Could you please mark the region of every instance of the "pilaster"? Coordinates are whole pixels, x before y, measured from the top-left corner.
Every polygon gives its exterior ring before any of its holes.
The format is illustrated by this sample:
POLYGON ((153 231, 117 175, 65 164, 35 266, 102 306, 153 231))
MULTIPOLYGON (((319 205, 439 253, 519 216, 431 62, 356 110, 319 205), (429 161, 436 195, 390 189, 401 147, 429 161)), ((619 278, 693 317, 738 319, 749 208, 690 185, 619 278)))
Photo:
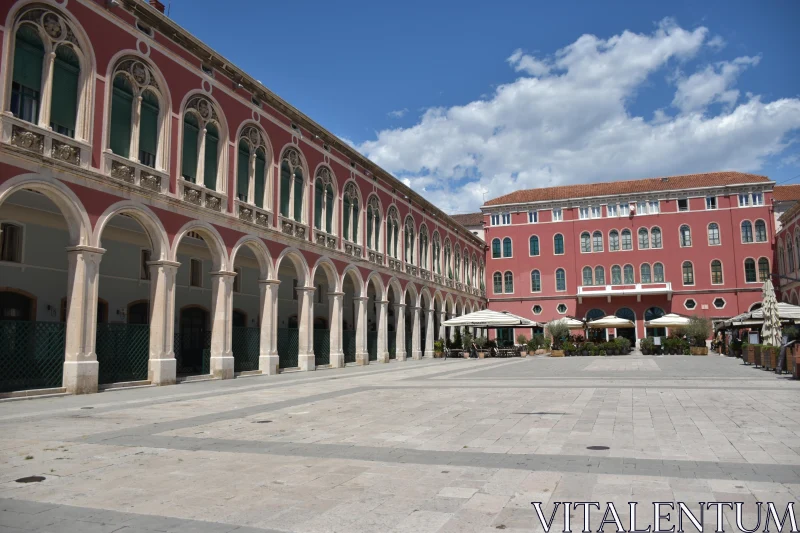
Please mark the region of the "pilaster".
POLYGON ((225 271, 211 272, 212 282, 212 328, 210 366, 211 374, 218 379, 230 379, 234 377, 234 360, 232 350, 232 312, 233 282, 237 272, 225 271))
POLYGON ((313 313, 312 309, 315 287, 297 287, 298 305, 298 364, 300 369, 304 371, 311 371, 315 370, 315 358, 313 350, 313 313))
POLYGON ((168 385, 176 383, 176 362, 174 350, 175 300, 175 286, 176 276, 180 263, 168 261, 151 261, 147 263, 150 273, 150 349, 148 365, 148 380, 155 385, 168 385))
POLYGON ((277 351, 277 294, 280 281, 268 279, 259 281, 261 318, 259 353, 259 369, 263 374, 276 375, 279 371, 279 357, 277 351))

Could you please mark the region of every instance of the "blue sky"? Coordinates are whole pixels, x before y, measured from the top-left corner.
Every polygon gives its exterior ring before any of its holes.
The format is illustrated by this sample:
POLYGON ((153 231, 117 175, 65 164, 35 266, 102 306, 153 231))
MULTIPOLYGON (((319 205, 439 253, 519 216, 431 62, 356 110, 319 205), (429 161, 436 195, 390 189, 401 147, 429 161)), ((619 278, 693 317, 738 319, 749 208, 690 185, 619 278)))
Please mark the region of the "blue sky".
POLYGON ((169 16, 288 101, 451 213, 476 210, 484 200, 521 188, 728 169, 764 173, 776 181, 800 182, 800 70, 798 66, 800 2, 501 2, 448 1, 365 2, 272 2, 261 0, 172 0, 169 16))

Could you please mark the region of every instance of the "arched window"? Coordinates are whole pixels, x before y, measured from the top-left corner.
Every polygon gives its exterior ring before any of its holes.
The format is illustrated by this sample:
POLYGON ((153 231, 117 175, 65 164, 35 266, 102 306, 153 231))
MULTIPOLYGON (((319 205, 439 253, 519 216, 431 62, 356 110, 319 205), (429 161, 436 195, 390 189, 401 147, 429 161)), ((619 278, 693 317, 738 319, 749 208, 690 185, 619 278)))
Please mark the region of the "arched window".
POLYGON ((473 255, 471 263, 471 277, 470 275, 471 282, 471 286, 477 286, 477 281, 476 277, 477 271, 477 256, 473 255))
POLYGON ((16 32, 14 40, 13 65, 11 69, 11 86, 10 111, 15 117, 65 136, 87 140, 90 134, 91 122, 81 117, 89 116, 91 87, 95 84, 88 74, 89 63, 68 18, 48 6, 34 4, 20 12, 15 21, 16 32))
POLYGON ((620 247, 619 232, 616 230, 612 230, 609 234, 609 251, 619 251, 620 247))
POLYGON ((470 275, 470 259, 467 251, 465 247, 464 252, 464 280, 468 287, 471 287, 472 284, 470 275))
POLYGON ((788 269, 789 273, 795 272, 795 259, 792 242, 790 237, 787 242, 787 247, 788 269))
POLYGON ((380 251, 381 247, 381 208, 379 200, 377 196, 373 194, 368 200, 367 205, 366 227, 367 235, 367 249, 375 251, 380 251))
POLYGON ((621 308, 615 312, 615 316, 619 318, 629 320, 634 323, 636 322, 635 313, 629 308, 621 308))
POLYGON ((711 246, 719 245, 721 244, 719 227, 717 223, 710 223, 708 226, 708 245, 711 246))
POLYGON ((539 237, 534 235, 529 238, 529 256, 540 256, 539 242, 539 237))
POLYGON ((649 321, 657 319, 663 317, 665 314, 664 310, 659 307, 650 307, 645 311, 644 318, 645 321, 649 321))
POLYGON ((649 264, 643 263, 640 267, 640 282, 644 284, 647 283, 651 283, 651 268, 649 264))
POLYGON ((159 150, 159 141, 163 118, 160 102, 161 92, 153 71, 150 66, 138 58, 132 57, 124 57, 117 64, 114 70, 111 100, 111 116, 109 132, 109 147, 113 153, 122 157, 130 158, 132 154, 137 154, 139 163, 155 168, 164 169, 159 150), (138 137, 131 134, 138 129, 138 137))
MULTIPOLYGON (((434 231, 432 239, 433 265, 433 271, 438 275, 442 275, 441 262, 441 245, 440 236, 438 231, 434 231)), ((473 263, 473 270, 475 265, 473 263)))
POLYGON ((334 233, 333 222, 333 217, 335 208, 333 180, 333 175, 329 168, 325 167, 320 167, 317 173, 315 180, 314 213, 314 222, 315 228, 331 235, 334 233))
POLYGON ((270 203, 265 198, 268 169, 266 144, 262 132, 254 126, 247 126, 242 130, 239 140, 237 168, 237 197, 239 201, 250 203, 262 208, 270 203))
POLYGON ((618 285, 622 284, 622 271, 620 265, 613 265, 611 269, 611 274, 612 278, 611 281, 612 285, 618 285))
POLYGON ((602 266, 599 266, 595 267, 595 284, 598 285, 605 285, 605 276, 604 269, 602 266))
POLYGON ((624 279, 624 284, 634 284, 635 282, 633 265, 627 264, 623 267, 624 279))
POLYGON ((649 249, 649 231, 645 228, 638 229, 639 249, 649 249))
POLYGON ((581 240, 581 253, 591 253, 591 235, 587 232, 582 233, 580 238, 581 240))
POLYGON ((630 230, 626 229, 621 232, 622 242, 622 247, 621 245, 622 250, 632 250, 632 236, 630 230))
POLYGON ((693 266, 691 262, 685 261, 682 265, 683 281, 683 285, 694 285, 694 281, 693 266))
POLYGON ((496 238, 492 240, 492 257, 495 258, 500 258, 502 257, 501 252, 501 240, 498 238, 496 238))
POLYGON ((722 264, 720 260, 713 260, 711 263, 711 284, 723 284, 723 277, 722 264))
POLYGON ((756 220, 755 225, 755 238, 756 242, 766 242, 767 238, 766 225, 764 220, 756 220))
POLYGON ((741 238, 743 243, 753 243, 753 230, 752 225, 750 221, 745 220, 741 224, 741 238))
POLYGON ((601 231, 595 231, 592 236, 593 252, 603 252, 603 237, 601 231))
POLYGON ((539 270, 533 270, 531 273, 531 292, 541 292, 541 276, 539 270))
POLYGON ((563 235, 557 233, 554 237, 554 255, 560 255, 564 254, 564 240, 563 235))
POLYGON ((582 271, 583 285, 585 286, 589 286, 593 285, 593 272, 591 267, 585 266, 582 271))
POLYGON ((562 292, 566 291, 566 280, 565 273, 564 269, 560 268, 555 271, 556 285, 556 291, 562 292))
POLYGON ((680 243, 681 247, 687 247, 691 246, 691 231, 689 225, 682 225, 680 228, 680 243))
POLYGON ((502 274, 499 272, 495 272, 493 275, 493 290, 495 294, 502 294, 503 290, 503 283, 502 274))
POLYGON ((770 278, 770 269, 769 260, 765 257, 761 257, 758 261, 759 277, 759 281, 765 281, 770 278))
POLYGON ((428 232, 426 224, 422 224, 420 228, 419 237, 419 245, 418 262, 418 266, 423 269, 429 269, 428 262, 428 232))
POLYGON ((513 275, 511 271, 506 271, 504 275, 504 293, 514 293, 513 284, 513 275))
POLYGON ((405 262, 409 264, 414 264, 413 256, 415 245, 415 231, 413 218, 410 215, 406 217, 404 225, 404 242, 405 262))
POLYGON ((507 237, 503 239, 503 256, 504 258, 508 258, 512 257, 512 240, 508 237, 507 237))
POLYGON ((656 263, 653 265, 654 283, 664 283, 664 269, 662 263, 656 263))
POLYGON ((779 259, 779 266, 780 274, 786 274, 785 254, 784 249, 782 243, 779 243, 778 247, 779 259))
POLYGON ((745 281, 749 283, 754 283, 758 281, 757 276, 755 259, 749 258, 744 261, 745 273, 745 281))
POLYGON ((454 259, 454 265, 455 281, 457 282, 461 281, 461 254, 460 249, 457 244, 455 248, 454 259))
POLYGON ((217 190, 218 181, 223 184, 220 190, 224 190, 224 180, 218 180, 220 152, 220 121, 215 107, 210 100, 200 94, 189 99, 184 112, 184 123, 181 174, 183 179, 203 186, 211 190, 217 190))
POLYGON ((387 252, 393 259, 399 259, 399 214, 395 206, 393 204, 389 209, 387 215, 387 252))
POLYGON ((343 193, 342 210, 342 235, 345 240, 352 242, 358 242, 358 233, 360 218, 360 198, 358 188, 354 182, 350 181, 345 185, 343 193))
POLYGON ((605 316, 605 312, 601 309, 596 308, 589 310, 586 314, 585 319, 587 322, 601 318, 605 316))
POLYGON ((661 229, 657 227, 651 229, 651 242, 652 248, 657 249, 662 248, 662 236, 661 229))
POLYGON ((444 261, 446 270, 447 278, 452 280, 453 278, 451 258, 451 245, 449 239, 446 239, 444 247, 444 261))

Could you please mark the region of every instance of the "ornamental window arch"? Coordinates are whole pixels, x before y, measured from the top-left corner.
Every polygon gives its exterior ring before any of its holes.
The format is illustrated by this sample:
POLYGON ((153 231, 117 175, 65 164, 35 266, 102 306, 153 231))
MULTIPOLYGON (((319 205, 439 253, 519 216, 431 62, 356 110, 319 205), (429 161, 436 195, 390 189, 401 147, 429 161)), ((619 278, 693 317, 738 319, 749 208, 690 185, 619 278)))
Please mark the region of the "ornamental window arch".
POLYGON ((239 201, 251 204, 263 209, 269 209, 271 196, 270 191, 272 160, 272 153, 266 135, 260 127, 253 123, 246 123, 240 130, 238 137, 236 168, 236 196, 239 201))
POLYGON ((223 117, 218 111, 219 107, 215 102, 205 95, 201 94, 194 94, 189 96, 183 109, 183 126, 181 157, 181 177, 185 180, 202 186, 210 190, 224 192, 226 183, 224 167, 227 132, 226 124, 223 117))
POLYGON ((381 231, 382 227, 382 209, 380 201, 376 194, 371 194, 367 201, 366 212, 366 244, 368 249, 381 252, 382 235, 381 231))
POLYGON ((308 173, 305 159, 301 151, 295 146, 289 146, 283 150, 280 160, 280 178, 279 182, 280 192, 280 199, 279 212, 282 217, 303 224, 307 220, 305 209, 306 177, 308 173))
POLYGON ((342 236, 344 240, 355 243, 359 242, 359 238, 361 211, 361 207, 362 203, 360 190, 355 181, 351 180, 345 183, 342 194, 342 236))
POLYGON ((429 269, 429 264, 428 260, 429 242, 428 229, 426 224, 423 222, 420 226, 419 231, 418 248, 418 266, 423 269, 429 269))
POLYGON ((405 254, 404 258, 406 263, 410 264, 414 264, 414 257, 416 238, 415 223, 412 215, 408 214, 406 217, 404 223, 404 252, 405 254))
POLYGON ((7 68, 4 109, 9 111, 18 119, 48 131, 90 143, 92 135, 93 96, 95 61, 90 43, 82 27, 67 14, 49 5, 35 3, 22 7, 15 16, 8 48, 4 57, 7 68))
POLYGON ((314 228, 333 236, 336 232, 334 223, 336 210, 336 180, 333 172, 328 166, 320 166, 316 172, 314 183, 314 228))
POLYGON ((400 236, 400 219, 399 212, 396 205, 391 205, 388 210, 386 218, 387 244, 387 252, 393 259, 400 260, 400 248, 399 244, 400 236))

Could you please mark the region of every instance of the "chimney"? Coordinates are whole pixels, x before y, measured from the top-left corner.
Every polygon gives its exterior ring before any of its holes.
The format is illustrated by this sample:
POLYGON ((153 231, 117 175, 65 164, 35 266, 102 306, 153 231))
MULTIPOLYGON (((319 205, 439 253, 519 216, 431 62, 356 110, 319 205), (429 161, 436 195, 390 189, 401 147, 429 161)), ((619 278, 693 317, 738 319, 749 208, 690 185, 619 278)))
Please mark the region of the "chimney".
POLYGON ((166 12, 165 11, 165 6, 163 2, 159 0, 148 0, 150 5, 162 13, 166 12))

